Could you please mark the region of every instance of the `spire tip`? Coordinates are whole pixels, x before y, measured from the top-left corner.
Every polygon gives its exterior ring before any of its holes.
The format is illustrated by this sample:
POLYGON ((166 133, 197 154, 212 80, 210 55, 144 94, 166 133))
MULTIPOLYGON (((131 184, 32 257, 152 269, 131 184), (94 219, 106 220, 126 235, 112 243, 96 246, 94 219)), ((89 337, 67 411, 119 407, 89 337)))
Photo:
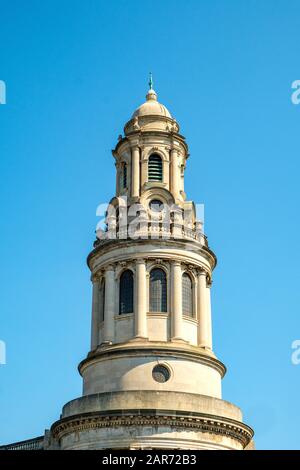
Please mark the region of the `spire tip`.
POLYGON ((150 72, 149 75, 149 83, 148 81, 149 86, 149 90, 152 90, 153 88, 153 81, 152 72, 150 72))

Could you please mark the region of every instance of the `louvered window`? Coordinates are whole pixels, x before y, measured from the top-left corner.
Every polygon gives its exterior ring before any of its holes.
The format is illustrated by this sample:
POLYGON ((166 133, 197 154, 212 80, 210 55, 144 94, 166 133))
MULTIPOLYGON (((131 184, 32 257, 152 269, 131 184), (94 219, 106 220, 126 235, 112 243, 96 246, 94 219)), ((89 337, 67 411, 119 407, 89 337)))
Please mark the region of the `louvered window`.
POLYGON ((148 163, 148 181, 162 181, 163 179, 163 175, 162 160, 160 156, 156 154, 152 154, 149 158, 148 163))
POLYGON ((182 277, 182 311, 184 315, 193 316, 193 306, 192 287, 192 281, 190 277, 187 273, 184 273, 182 277))
POLYGON ((150 296, 149 294, 150 300, 150 312, 167 312, 167 283, 166 276, 165 272, 161 269, 156 268, 151 271, 150 276, 150 296))
POLYGON ((132 313, 133 311, 133 275, 132 271, 128 270, 127 270, 122 273, 122 274, 120 278, 120 282, 119 303, 119 313, 121 314, 128 313, 132 313))

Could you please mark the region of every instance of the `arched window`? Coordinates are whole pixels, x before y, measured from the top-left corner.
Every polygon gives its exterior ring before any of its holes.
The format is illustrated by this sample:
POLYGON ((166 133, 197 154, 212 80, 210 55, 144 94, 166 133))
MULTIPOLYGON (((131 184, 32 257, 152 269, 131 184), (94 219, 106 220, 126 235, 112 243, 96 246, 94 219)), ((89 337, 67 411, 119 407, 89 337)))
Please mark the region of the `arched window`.
POLYGON ((122 273, 120 279, 119 302, 119 314, 132 313, 133 311, 133 274, 131 270, 127 270, 122 273))
POLYGON ((162 181, 163 179, 163 172, 162 161, 161 157, 157 154, 153 154, 149 156, 148 165, 148 181, 162 181))
POLYGON ((101 282, 100 280, 99 293, 99 297, 100 315, 100 322, 104 321, 104 317, 105 301, 105 280, 102 278, 101 282))
POLYGON ((150 274, 150 293, 149 297, 150 311, 153 312, 167 312, 167 284, 166 275, 164 270, 157 268, 153 268, 150 274))
POLYGON ((186 273, 184 273, 182 277, 182 312, 184 315, 193 316, 193 297, 192 292, 193 290, 191 277, 186 273))

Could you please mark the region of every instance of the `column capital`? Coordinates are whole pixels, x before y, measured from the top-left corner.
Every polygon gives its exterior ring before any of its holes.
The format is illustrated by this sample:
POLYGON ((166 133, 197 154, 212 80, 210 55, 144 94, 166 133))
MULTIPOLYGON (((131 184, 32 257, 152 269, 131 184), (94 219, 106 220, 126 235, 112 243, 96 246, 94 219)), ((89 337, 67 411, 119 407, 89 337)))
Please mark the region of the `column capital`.
POLYGON ((131 142, 130 145, 130 149, 133 150, 138 150, 140 149, 139 142, 134 141, 136 142, 131 142))
POLYGON ((181 261, 175 260, 174 260, 171 262, 173 266, 180 266, 180 268, 182 264, 181 261))
POLYGON ((91 281, 94 282, 99 282, 104 275, 104 269, 102 268, 98 270, 94 273, 91 273, 91 281))
POLYGON ((179 144, 177 139, 173 136, 171 136, 171 151, 174 147, 174 149, 179 149, 179 144))
POLYGON ((207 276, 207 272, 203 267, 199 267, 198 266, 197 271, 198 276, 207 276))
POLYGON ((92 283, 96 283, 100 281, 100 276, 98 272, 91 275, 91 281, 92 283))
POLYGON ((111 271, 115 271, 115 264, 113 263, 109 263, 111 264, 106 265, 104 269, 106 271, 104 272, 111 271))
POLYGON ((147 261, 143 258, 137 258, 136 260, 136 264, 145 264, 146 262, 147 261))

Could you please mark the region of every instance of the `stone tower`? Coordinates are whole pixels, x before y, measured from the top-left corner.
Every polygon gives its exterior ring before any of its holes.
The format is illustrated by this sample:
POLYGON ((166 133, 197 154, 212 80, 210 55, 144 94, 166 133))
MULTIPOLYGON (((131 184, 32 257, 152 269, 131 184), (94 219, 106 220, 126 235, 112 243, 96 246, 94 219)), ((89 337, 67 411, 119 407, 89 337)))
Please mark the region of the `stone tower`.
POLYGON ((145 101, 133 114, 112 153, 116 163, 116 192, 109 205, 106 219, 107 229, 97 233, 97 238, 88 260, 93 285, 91 350, 78 367, 83 380, 83 396, 64 405, 60 420, 53 424, 48 438, 50 447, 65 449, 245 449, 253 437, 253 430, 243 423, 240 409, 221 398, 221 381, 226 368, 216 357, 212 348, 211 306, 210 299, 212 272, 216 264, 216 257, 210 249, 202 228, 202 221, 197 221, 194 203, 187 200, 184 188, 184 176, 188 153, 188 146, 179 131, 179 125, 164 106, 158 102, 150 80, 150 88, 145 101))

